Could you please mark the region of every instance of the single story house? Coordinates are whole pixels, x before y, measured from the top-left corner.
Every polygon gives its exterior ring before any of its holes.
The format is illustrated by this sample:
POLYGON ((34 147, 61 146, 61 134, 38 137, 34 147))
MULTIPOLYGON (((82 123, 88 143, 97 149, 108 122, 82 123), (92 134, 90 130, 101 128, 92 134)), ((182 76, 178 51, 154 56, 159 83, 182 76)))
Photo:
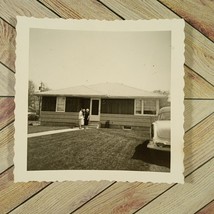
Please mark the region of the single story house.
POLYGON ((103 127, 107 126, 115 128, 128 128, 126 129, 148 128, 156 118, 159 110, 162 106, 160 104, 163 99, 167 100, 167 97, 156 93, 146 91, 118 83, 100 83, 102 84, 84 85, 68 88, 67 89, 53 90, 37 93, 38 96, 41 96, 42 102, 41 101, 40 116, 41 124, 46 125, 72 125, 74 126, 78 124, 78 113, 81 108, 90 108, 90 122, 99 124, 103 127))

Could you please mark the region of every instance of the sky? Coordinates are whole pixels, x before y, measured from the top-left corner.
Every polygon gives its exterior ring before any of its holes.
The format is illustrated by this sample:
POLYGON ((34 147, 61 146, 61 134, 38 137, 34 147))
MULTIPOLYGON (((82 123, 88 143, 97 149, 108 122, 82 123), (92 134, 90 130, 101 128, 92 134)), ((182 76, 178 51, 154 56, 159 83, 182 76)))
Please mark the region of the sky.
POLYGON ((42 80, 50 89, 57 89, 68 88, 73 86, 94 84, 108 82, 113 82, 122 83, 134 87, 149 91, 160 90, 170 90, 171 48, 171 36, 169 31, 157 32, 159 31, 149 32, 110 32, 61 30, 39 29, 30 29, 29 58, 29 79, 33 81, 37 88, 42 80))

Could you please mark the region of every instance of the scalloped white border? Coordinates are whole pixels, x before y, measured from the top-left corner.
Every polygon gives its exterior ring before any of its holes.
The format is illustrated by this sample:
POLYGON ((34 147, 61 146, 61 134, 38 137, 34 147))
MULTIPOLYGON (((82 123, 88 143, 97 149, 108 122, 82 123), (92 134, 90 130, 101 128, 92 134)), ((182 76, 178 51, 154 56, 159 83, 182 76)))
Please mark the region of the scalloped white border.
POLYGON ((14 182, 41 181, 71 181, 84 180, 82 181, 95 180, 126 181, 133 182, 138 181, 142 182, 171 183, 184 183, 184 178, 183 174, 184 170, 183 160, 184 156, 183 149, 183 139, 184 131, 183 126, 184 118, 183 114, 184 110, 184 94, 183 90, 184 86, 184 29, 185 23, 183 19, 160 20, 156 20, 118 21, 78 20, 71 20, 42 18, 42 19, 22 17, 17 17, 16 60, 16 84, 15 88, 16 92, 15 101, 16 105, 15 114, 15 144, 14 148, 15 152, 14 162, 15 166, 14 173, 14 182), (29 32, 30 28, 79 30, 114 31, 171 31, 171 109, 172 113, 171 124, 171 137, 172 141, 171 150, 171 166, 170 173, 131 171, 117 171, 95 170, 79 170, 33 171, 27 171, 27 106, 29 55, 29 32))

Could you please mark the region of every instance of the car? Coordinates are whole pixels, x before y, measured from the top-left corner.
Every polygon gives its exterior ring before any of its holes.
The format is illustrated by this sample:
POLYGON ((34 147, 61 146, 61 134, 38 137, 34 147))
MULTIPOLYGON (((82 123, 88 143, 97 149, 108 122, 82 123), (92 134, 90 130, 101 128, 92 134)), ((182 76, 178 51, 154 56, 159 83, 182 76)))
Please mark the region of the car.
POLYGON ((150 131, 150 138, 147 148, 155 150, 167 151, 170 152, 171 138, 170 117, 170 107, 164 107, 160 109, 158 115, 158 119, 154 122, 152 123, 150 131))
POLYGON ((28 125, 33 125, 38 123, 39 121, 39 116, 36 112, 28 111, 28 125))
POLYGON ((28 120, 31 121, 36 121, 40 118, 39 117, 36 113, 37 112, 28 112, 28 120))

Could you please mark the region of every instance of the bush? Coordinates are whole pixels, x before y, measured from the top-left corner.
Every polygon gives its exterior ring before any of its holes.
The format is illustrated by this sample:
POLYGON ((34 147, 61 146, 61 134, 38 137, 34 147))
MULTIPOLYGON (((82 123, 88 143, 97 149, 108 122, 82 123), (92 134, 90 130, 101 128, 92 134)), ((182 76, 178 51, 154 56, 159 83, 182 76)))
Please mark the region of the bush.
POLYGON ((28 121, 37 121, 39 118, 39 116, 35 114, 29 114, 28 117, 28 121))

